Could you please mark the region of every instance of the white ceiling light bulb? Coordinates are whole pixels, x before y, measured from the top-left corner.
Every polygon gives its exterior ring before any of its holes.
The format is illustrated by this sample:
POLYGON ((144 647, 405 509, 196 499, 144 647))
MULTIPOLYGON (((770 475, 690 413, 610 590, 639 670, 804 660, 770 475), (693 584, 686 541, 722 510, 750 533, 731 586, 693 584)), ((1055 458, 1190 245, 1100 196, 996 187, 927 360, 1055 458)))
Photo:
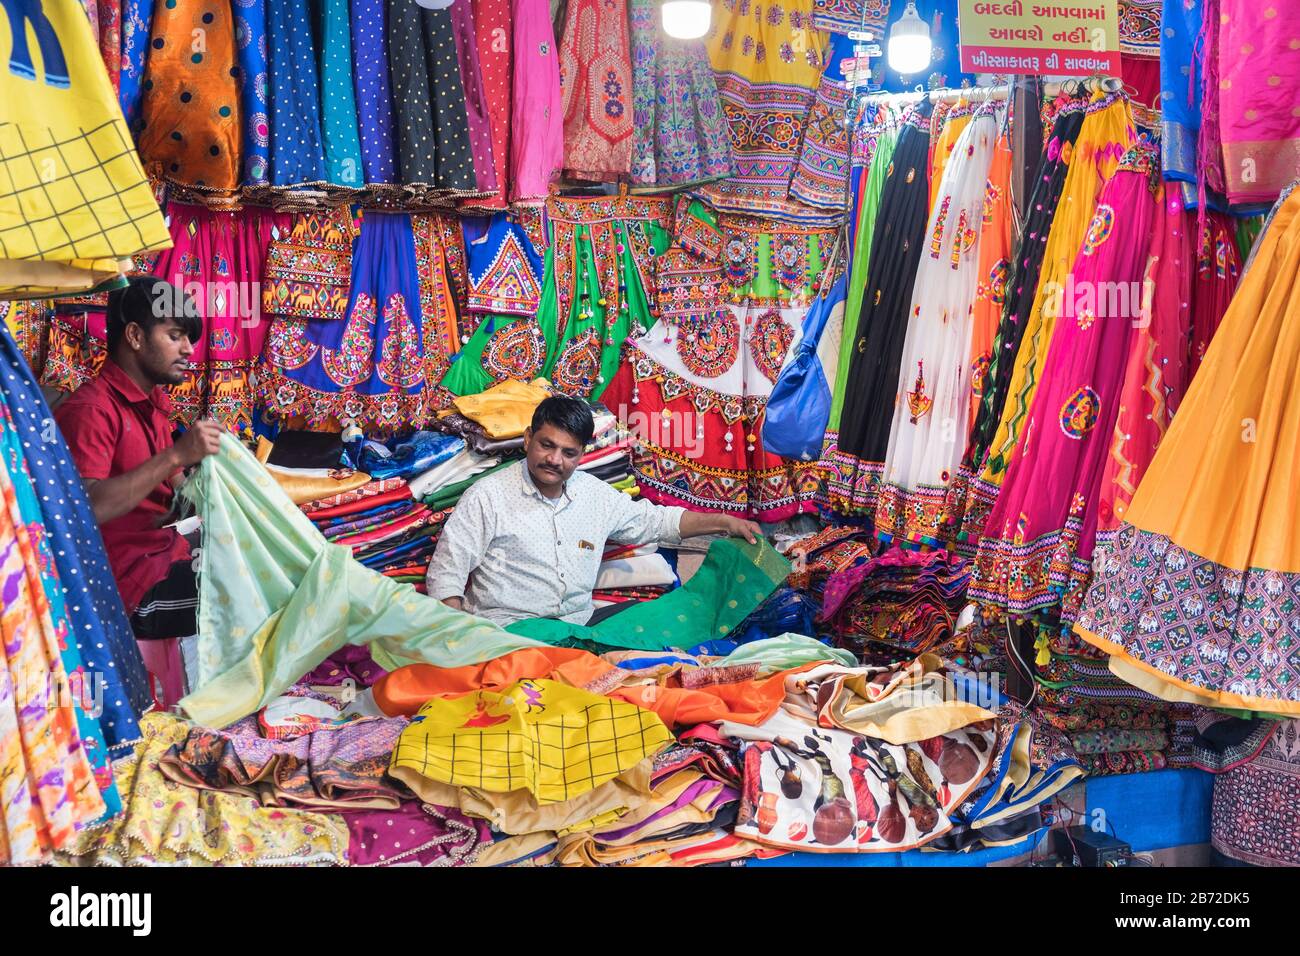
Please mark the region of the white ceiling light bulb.
POLYGON ((436 10, 446 9, 453 5, 454 0, 416 0, 417 5, 425 9, 436 10))
POLYGON ((901 75, 911 75, 921 72, 930 64, 932 55, 932 44, 929 25, 919 17, 915 4, 909 0, 902 16, 890 27, 887 51, 887 60, 890 68, 901 75))
POLYGON ((697 39, 703 37, 708 32, 711 22, 711 4, 705 0, 665 0, 662 5, 662 23, 664 31, 668 36, 678 39, 697 39))

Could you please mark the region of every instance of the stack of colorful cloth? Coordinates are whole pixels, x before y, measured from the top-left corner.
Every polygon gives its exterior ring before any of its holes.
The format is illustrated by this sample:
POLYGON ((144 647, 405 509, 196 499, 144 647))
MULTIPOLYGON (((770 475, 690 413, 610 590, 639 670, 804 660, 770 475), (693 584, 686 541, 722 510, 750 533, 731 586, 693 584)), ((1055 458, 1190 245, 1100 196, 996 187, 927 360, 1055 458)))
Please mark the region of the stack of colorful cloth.
POLYGON ((863 559, 830 575, 824 588, 821 620, 829 624, 840 646, 849 648, 865 660, 906 660, 953 638, 956 621, 965 604, 965 592, 971 576, 967 561, 946 551, 914 552, 894 547, 877 558, 863 559))
POLYGON ((548 384, 543 378, 530 384, 507 379, 482 393, 458 397, 453 402, 453 407, 440 412, 435 427, 464 439, 469 448, 482 455, 506 455, 522 453, 525 430, 530 424, 537 405, 549 396, 548 384))
POLYGON ((597 608, 613 604, 637 603, 658 598, 679 583, 674 570, 665 558, 658 553, 657 545, 622 545, 609 543, 604 553, 593 595, 593 602, 597 608))
POLYGON ((1070 634, 1062 634, 1058 627, 1040 626, 1039 649, 1032 668, 1038 686, 1032 702, 1033 712, 1043 721, 1065 733, 1079 763, 1090 776, 1142 772, 1189 766, 1198 707, 1169 703, 1127 683, 1110 672, 1105 657, 1070 634))

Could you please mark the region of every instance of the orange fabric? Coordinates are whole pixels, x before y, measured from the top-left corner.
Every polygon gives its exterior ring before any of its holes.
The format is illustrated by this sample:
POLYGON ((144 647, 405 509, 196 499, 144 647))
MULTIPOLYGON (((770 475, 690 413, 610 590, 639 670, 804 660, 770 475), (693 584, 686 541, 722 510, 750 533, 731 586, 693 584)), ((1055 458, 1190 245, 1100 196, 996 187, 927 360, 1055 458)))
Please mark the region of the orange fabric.
POLYGON ((655 712, 668 725, 689 725, 724 720, 750 725, 760 725, 774 714, 784 698, 784 676, 816 666, 812 664, 757 679, 690 689, 681 687, 674 676, 665 684, 622 684, 632 675, 581 649, 545 647, 522 649, 484 663, 449 669, 423 664, 407 665, 391 672, 374 685, 373 694, 377 706, 389 716, 412 716, 430 698, 458 696, 484 689, 498 690, 524 678, 553 680, 608 696, 655 712))

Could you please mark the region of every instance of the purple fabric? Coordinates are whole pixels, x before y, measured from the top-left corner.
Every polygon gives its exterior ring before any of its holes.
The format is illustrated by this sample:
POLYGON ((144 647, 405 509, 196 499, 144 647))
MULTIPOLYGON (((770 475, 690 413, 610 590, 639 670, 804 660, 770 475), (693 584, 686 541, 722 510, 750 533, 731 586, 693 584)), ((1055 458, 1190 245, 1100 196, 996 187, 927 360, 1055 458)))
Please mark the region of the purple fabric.
POLYGON ((349 678, 362 687, 370 687, 388 673, 373 661, 367 646, 347 645, 334 653, 303 678, 302 683, 315 685, 338 686, 349 678))
POLYGON ((470 144, 474 165, 477 189, 483 193, 495 192, 498 188, 493 160, 491 123, 483 85, 481 69, 475 37, 473 15, 469 0, 455 0, 450 10, 464 94, 470 144))
POLYGON ((397 179, 389 80, 384 0, 352 0, 351 21, 355 92, 364 173, 366 183, 396 183, 397 179))
POLYGON ((738 800, 741 795, 736 790, 708 777, 703 777, 684 790, 674 802, 644 820, 623 828, 602 831, 596 835, 597 842, 610 842, 620 840, 644 830, 659 820, 679 810, 694 801, 703 794, 716 790, 714 798, 710 803, 709 808, 714 809, 726 802, 738 800))
POLYGON ((348 811, 341 814, 348 825, 350 836, 347 857, 353 866, 421 865, 456 866, 472 862, 480 846, 491 843, 491 829, 486 821, 469 818, 458 810, 408 801, 395 810, 348 811))

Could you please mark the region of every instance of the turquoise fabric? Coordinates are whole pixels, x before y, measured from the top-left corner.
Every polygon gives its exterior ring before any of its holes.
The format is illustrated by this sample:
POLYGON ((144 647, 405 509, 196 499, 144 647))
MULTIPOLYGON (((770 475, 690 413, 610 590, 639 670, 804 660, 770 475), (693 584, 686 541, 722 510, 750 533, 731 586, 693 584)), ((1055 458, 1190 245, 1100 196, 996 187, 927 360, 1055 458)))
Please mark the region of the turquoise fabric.
POLYGON ((730 667, 758 662, 766 672, 777 672, 816 662, 835 662, 851 667, 860 666, 856 656, 849 651, 830 647, 811 637, 793 633, 785 633, 772 638, 759 640, 740 646, 729 655, 708 666, 730 667))
POLYGON ((180 704, 193 721, 218 728, 259 710, 335 651, 347 644, 369 644, 375 661, 387 669, 419 661, 446 668, 481 663, 537 642, 507 633, 489 622, 453 610, 356 562, 346 547, 329 544, 258 461, 230 435, 224 434, 220 452, 204 460, 197 474, 184 486, 182 494, 194 503, 203 522, 203 542, 198 554, 200 604, 197 687, 180 704))

